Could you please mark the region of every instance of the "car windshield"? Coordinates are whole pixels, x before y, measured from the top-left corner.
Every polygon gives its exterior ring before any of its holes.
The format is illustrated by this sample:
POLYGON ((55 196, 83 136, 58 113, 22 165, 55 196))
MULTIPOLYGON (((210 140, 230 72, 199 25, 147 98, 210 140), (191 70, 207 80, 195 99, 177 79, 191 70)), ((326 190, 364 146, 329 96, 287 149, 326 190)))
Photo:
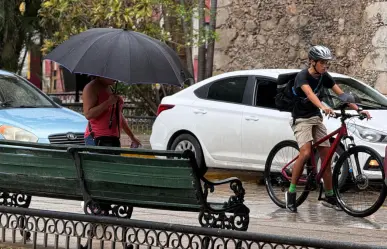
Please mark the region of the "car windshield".
MULTIPOLYGON (((340 88, 346 93, 354 93, 361 98, 361 106, 365 109, 387 109, 387 98, 377 91, 376 90, 366 86, 358 81, 350 78, 335 78, 335 81, 340 88)), ((332 107, 337 107, 339 104, 339 100, 331 96, 338 96, 330 89, 326 91, 326 96, 324 100, 325 103, 332 107)))
POLYGON ((43 95, 32 86, 23 79, 15 76, 10 76, 0 75, 0 108, 23 108, 46 107, 54 107, 54 105, 43 95))

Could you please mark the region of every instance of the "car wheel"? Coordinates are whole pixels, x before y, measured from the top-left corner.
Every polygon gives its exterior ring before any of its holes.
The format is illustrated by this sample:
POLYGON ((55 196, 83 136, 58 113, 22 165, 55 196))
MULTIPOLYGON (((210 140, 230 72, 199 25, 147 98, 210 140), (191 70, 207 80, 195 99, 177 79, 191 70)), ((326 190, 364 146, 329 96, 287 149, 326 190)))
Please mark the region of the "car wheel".
POLYGON ((193 136, 189 134, 182 134, 177 137, 176 137, 171 146, 171 150, 177 151, 181 151, 190 150, 195 154, 195 156, 198 166, 202 169, 206 169, 204 158, 201 146, 197 139, 193 136))

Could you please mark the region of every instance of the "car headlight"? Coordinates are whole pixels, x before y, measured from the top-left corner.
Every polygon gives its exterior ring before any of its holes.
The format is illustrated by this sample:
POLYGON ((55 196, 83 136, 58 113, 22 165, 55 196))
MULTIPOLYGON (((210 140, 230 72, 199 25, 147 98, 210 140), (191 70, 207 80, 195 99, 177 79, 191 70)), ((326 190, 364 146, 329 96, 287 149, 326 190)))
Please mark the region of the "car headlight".
POLYGON ((23 129, 17 127, 11 126, 4 125, 0 126, 0 133, 5 139, 10 140, 20 141, 29 142, 36 142, 38 141, 38 137, 31 133, 23 129))
POLYGON ((348 130, 349 130, 355 134, 357 136, 363 140, 367 141, 368 142, 374 142, 387 143, 387 133, 386 133, 372 129, 357 125, 352 125, 354 126, 348 126, 348 130))

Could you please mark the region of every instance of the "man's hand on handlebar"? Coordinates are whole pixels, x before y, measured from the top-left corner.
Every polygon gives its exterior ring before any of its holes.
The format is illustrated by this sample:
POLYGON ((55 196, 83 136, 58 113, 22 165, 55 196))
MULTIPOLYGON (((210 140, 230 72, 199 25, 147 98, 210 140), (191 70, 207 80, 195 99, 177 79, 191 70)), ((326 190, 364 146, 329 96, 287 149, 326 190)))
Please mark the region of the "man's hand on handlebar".
POLYGON ((362 110, 364 111, 360 111, 359 114, 364 115, 367 119, 368 120, 372 118, 368 111, 362 110))
POLYGON ((328 107, 324 106, 322 109, 322 110, 326 116, 328 116, 326 115, 332 116, 334 117, 335 115, 334 110, 328 107))

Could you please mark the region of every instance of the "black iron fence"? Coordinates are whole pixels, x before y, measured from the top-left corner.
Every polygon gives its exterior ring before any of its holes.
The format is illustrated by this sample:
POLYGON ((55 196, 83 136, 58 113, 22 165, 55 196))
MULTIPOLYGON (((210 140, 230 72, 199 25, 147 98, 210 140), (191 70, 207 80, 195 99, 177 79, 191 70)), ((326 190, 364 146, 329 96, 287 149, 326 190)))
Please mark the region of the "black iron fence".
POLYGON ((334 249, 386 249, 387 246, 381 246, 342 242, 336 242, 329 240, 294 237, 259 233, 231 231, 172 224, 106 217, 31 209, 0 206, 0 239, 3 244, 8 245, 12 244, 27 247, 36 248, 40 247, 61 248, 121 248, 125 249, 130 248, 145 248, 149 249, 154 248, 165 249, 170 248, 193 249, 264 249, 316 248, 334 249))

